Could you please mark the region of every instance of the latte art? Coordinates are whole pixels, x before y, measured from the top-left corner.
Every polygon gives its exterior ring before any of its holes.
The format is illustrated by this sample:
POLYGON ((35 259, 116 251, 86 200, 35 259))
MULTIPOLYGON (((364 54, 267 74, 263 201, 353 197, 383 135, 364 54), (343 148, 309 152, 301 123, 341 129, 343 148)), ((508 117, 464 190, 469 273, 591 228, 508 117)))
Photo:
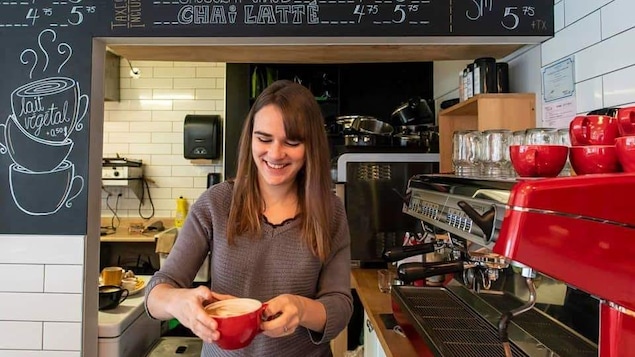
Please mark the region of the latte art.
POLYGON ((243 306, 231 305, 220 305, 222 306, 217 306, 207 310, 207 313, 212 316, 219 317, 228 317, 242 315, 253 311, 247 307, 243 306))

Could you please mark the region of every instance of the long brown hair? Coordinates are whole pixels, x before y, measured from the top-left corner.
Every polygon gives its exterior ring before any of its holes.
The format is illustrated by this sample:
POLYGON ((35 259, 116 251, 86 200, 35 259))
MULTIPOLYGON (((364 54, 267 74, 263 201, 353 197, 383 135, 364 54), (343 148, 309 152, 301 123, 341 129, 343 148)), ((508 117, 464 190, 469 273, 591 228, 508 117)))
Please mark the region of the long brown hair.
POLYGON ((329 213, 330 209, 331 181, 329 170, 329 149, 320 108, 312 93, 302 85, 288 80, 280 80, 271 84, 258 96, 248 114, 240 136, 237 173, 235 178, 227 229, 228 240, 231 245, 240 234, 248 234, 259 237, 261 233, 261 215, 264 203, 259 189, 257 168, 252 157, 251 147, 255 114, 265 106, 273 104, 282 111, 286 137, 290 140, 304 142, 306 155, 305 165, 296 176, 298 203, 301 209, 302 231, 302 238, 314 255, 324 261, 330 252, 329 213))

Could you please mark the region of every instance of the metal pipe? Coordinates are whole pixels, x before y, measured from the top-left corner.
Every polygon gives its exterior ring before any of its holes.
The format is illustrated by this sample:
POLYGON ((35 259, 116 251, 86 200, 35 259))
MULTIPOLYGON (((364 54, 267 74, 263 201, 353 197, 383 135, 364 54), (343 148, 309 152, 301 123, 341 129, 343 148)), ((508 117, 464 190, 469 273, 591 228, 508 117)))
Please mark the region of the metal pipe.
POLYGON ((502 314, 499 320, 498 327, 499 336, 504 348, 505 357, 513 357, 511 352, 511 348, 509 342, 508 331, 508 326, 512 319, 512 318, 532 309, 535 305, 536 301, 536 290, 534 282, 532 277, 526 277, 525 281, 527 286, 529 290, 529 297, 527 302, 523 305, 515 309, 513 309, 508 312, 502 314))

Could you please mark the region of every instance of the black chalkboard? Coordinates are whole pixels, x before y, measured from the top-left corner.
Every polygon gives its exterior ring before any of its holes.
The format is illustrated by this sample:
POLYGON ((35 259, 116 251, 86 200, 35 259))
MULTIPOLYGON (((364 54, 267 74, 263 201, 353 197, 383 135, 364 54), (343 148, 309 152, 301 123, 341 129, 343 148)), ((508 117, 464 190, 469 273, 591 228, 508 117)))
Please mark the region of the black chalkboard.
POLYGON ((91 80, 92 29, 90 24, 98 20, 95 8, 75 0, 55 2, 18 1, 0 3, 0 35, 3 45, 2 58, 3 68, 0 89, 0 199, 0 233, 85 234, 87 223, 87 201, 89 129, 89 111, 91 80))
POLYGON ((488 0, 150 0, 58 0, 52 1, 20 0, 14 1, 0 1, 0 36, 3 48, 0 57, 3 67, 0 91, 0 234, 14 233, 29 234, 83 234, 87 233, 89 129, 90 96, 92 63, 92 42, 94 37, 296 37, 319 36, 337 37, 476 36, 517 36, 545 38, 553 35, 553 0, 500 1, 488 0))
POLYGON ((162 1, 128 1, 114 2, 116 8, 118 3, 122 5, 115 13, 107 27, 100 30, 114 34, 165 36, 234 36, 238 37, 289 36, 293 37, 320 36, 491 36, 553 36, 553 0, 496 1, 492 0, 286 0, 169 0, 162 1), (124 7, 133 3, 137 5, 124 7))

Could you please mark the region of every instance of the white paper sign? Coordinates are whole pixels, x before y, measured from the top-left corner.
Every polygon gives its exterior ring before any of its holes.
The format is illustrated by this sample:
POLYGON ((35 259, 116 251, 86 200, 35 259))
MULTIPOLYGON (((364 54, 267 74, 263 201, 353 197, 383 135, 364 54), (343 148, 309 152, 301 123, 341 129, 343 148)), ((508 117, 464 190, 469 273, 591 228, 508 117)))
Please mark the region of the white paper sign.
POLYGON ((574 76, 575 70, 575 64, 574 57, 571 56, 564 59, 542 69, 543 98, 542 103, 543 112, 542 119, 542 126, 547 127, 562 128, 566 128, 577 113, 577 106, 575 92, 575 80, 574 76))

